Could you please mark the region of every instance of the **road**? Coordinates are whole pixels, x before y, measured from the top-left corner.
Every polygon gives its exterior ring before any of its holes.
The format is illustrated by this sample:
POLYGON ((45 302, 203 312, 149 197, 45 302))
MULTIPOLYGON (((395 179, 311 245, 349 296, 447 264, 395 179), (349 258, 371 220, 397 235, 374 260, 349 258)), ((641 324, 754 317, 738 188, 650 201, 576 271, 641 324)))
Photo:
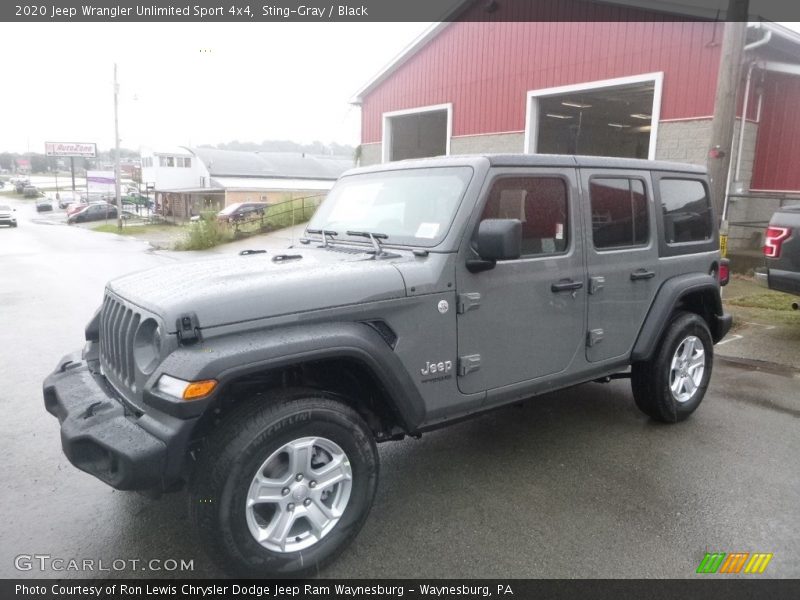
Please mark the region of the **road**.
MULTIPOLYGON (((671 427, 651 422, 636 410, 626 381, 578 386, 411 440, 381 445, 382 475, 375 504, 365 528, 350 549, 324 574, 333 577, 691 577, 706 551, 774 552, 765 576, 800 577, 800 435, 800 377, 790 369, 753 370, 748 365, 717 361, 710 390, 698 412, 685 423, 671 427)), ((5 509, 0 532, 0 577, 180 576, 221 576, 202 552, 186 513, 186 497, 182 492, 153 500, 134 493, 117 492, 73 468, 61 454, 57 420, 44 411, 40 384, 62 355, 82 346, 83 327, 100 301, 105 280, 116 275, 187 258, 177 254, 149 251, 142 242, 40 221, 29 204, 17 203, 20 227, 0 231, 0 380, 5 383, 0 399, 0 452, 4 463, 0 504, 5 509), (107 569, 114 559, 193 560, 193 572, 123 570, 107 572, 16 570, 13 562, 18 555, 48 555, 55 558, 104 560, 107 569)))

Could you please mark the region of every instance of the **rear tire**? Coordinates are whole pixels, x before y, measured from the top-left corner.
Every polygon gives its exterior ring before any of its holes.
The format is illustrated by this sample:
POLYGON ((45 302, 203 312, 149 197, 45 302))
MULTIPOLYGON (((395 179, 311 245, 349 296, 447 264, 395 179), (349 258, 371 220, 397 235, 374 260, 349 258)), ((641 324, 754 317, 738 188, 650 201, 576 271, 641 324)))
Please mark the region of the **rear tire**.
POLYGON ((229 574, 248 577, 295 576, 314 574, 338 556, 357 534, 367 517, 376 491, 379 465, 377 451, 372 433, 359 414, 332 395, 310 389, 295 389, 256 398, 230 413, 203 447, 190 486, 191 513, 204 544, 214 560, 229 574))
POLYGON ((632 365, 632 389, 637 408, 655 420, 668 423, 674 423, 684 420, 698 408, 709 384, 713 362, 713 342, 707 323, 698 314, 681 311, 675 313, 652 359, 632 365))

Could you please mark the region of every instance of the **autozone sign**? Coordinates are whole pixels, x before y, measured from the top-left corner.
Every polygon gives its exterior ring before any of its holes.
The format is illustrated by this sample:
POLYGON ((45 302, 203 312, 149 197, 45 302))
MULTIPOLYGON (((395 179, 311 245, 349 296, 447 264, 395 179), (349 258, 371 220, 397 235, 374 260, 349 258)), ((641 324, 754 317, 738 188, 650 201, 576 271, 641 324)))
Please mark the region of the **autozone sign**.
POLYGON ((96 157, 96 143, 59 142, 45 142, 46 156, 76 157, 83 157, 92 158, 96 157))

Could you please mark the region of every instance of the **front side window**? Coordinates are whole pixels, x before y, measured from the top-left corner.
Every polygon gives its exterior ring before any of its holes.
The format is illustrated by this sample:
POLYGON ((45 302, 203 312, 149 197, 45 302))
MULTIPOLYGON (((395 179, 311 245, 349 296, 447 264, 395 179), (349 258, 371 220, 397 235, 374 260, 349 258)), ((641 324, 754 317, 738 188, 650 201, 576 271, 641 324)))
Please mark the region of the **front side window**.
POLYGON ((599 250, 606 249, 616 249, 646 245, 649 238, 649 230, 648 203, 643 182, 637 179, 621 178, 593 178, 590 182, 590 197, 592 221, 592 232, 594 247, 599 250))
POLYGON ((481 219, 519 219, 522 223, 522 257, 562 253, 568 248, 568 199, 566 183, 563 179, 555 177, 510 177, 498 179, 493 185, 481 219))
POLYGON ((689 242, 708 241, 712 235, 712 218, 710 201, 706 188, 701 181, 684 179, 660 179, 660 192, 663 215, 665 240, 667 244, 689 242))
POLYGON ((348 236, 347 231, 376 233, 385 235, 384 243, 430 247, 440 243, 448 231, 472 175, 472 167, 456 167, 407 169, 352 175, 339 180, 314 215, 307 228, 336 232, 335 239, 342 240, 363 241, 364 237, 348 236))

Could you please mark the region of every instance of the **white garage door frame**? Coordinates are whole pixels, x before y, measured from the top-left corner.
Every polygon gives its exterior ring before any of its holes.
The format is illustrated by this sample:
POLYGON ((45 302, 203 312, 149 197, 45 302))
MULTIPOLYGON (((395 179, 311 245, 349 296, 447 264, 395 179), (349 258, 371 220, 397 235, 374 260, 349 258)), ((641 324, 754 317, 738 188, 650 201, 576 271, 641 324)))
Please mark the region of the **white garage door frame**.
POLYGON ((663 84, 663 72, 650 73, 563 86, 528 91, 526 97, 526 113, 524 151, 527 155, 536 151, 538 141, 540 112, 539 107, 539 98, 556 96, 579 92, 587 92, 609 87, 614 87, 654 81, 653 107, 651 112, 650 133, 648 159, 653 160, 656 155, 656 147, 661 105, 663 84))
POLYGON ((444 104, 432 105, 382 113, 382 144, 381 163, 390 162, 391 146, 391 126, 390 119, 395 117, 421 113, 441 111, 446 110, 447 114, 446 145, 445 155, 450 155, 450 146, 452 134, 452 121, 453 107, 452 103, 446 103, 444 104))

